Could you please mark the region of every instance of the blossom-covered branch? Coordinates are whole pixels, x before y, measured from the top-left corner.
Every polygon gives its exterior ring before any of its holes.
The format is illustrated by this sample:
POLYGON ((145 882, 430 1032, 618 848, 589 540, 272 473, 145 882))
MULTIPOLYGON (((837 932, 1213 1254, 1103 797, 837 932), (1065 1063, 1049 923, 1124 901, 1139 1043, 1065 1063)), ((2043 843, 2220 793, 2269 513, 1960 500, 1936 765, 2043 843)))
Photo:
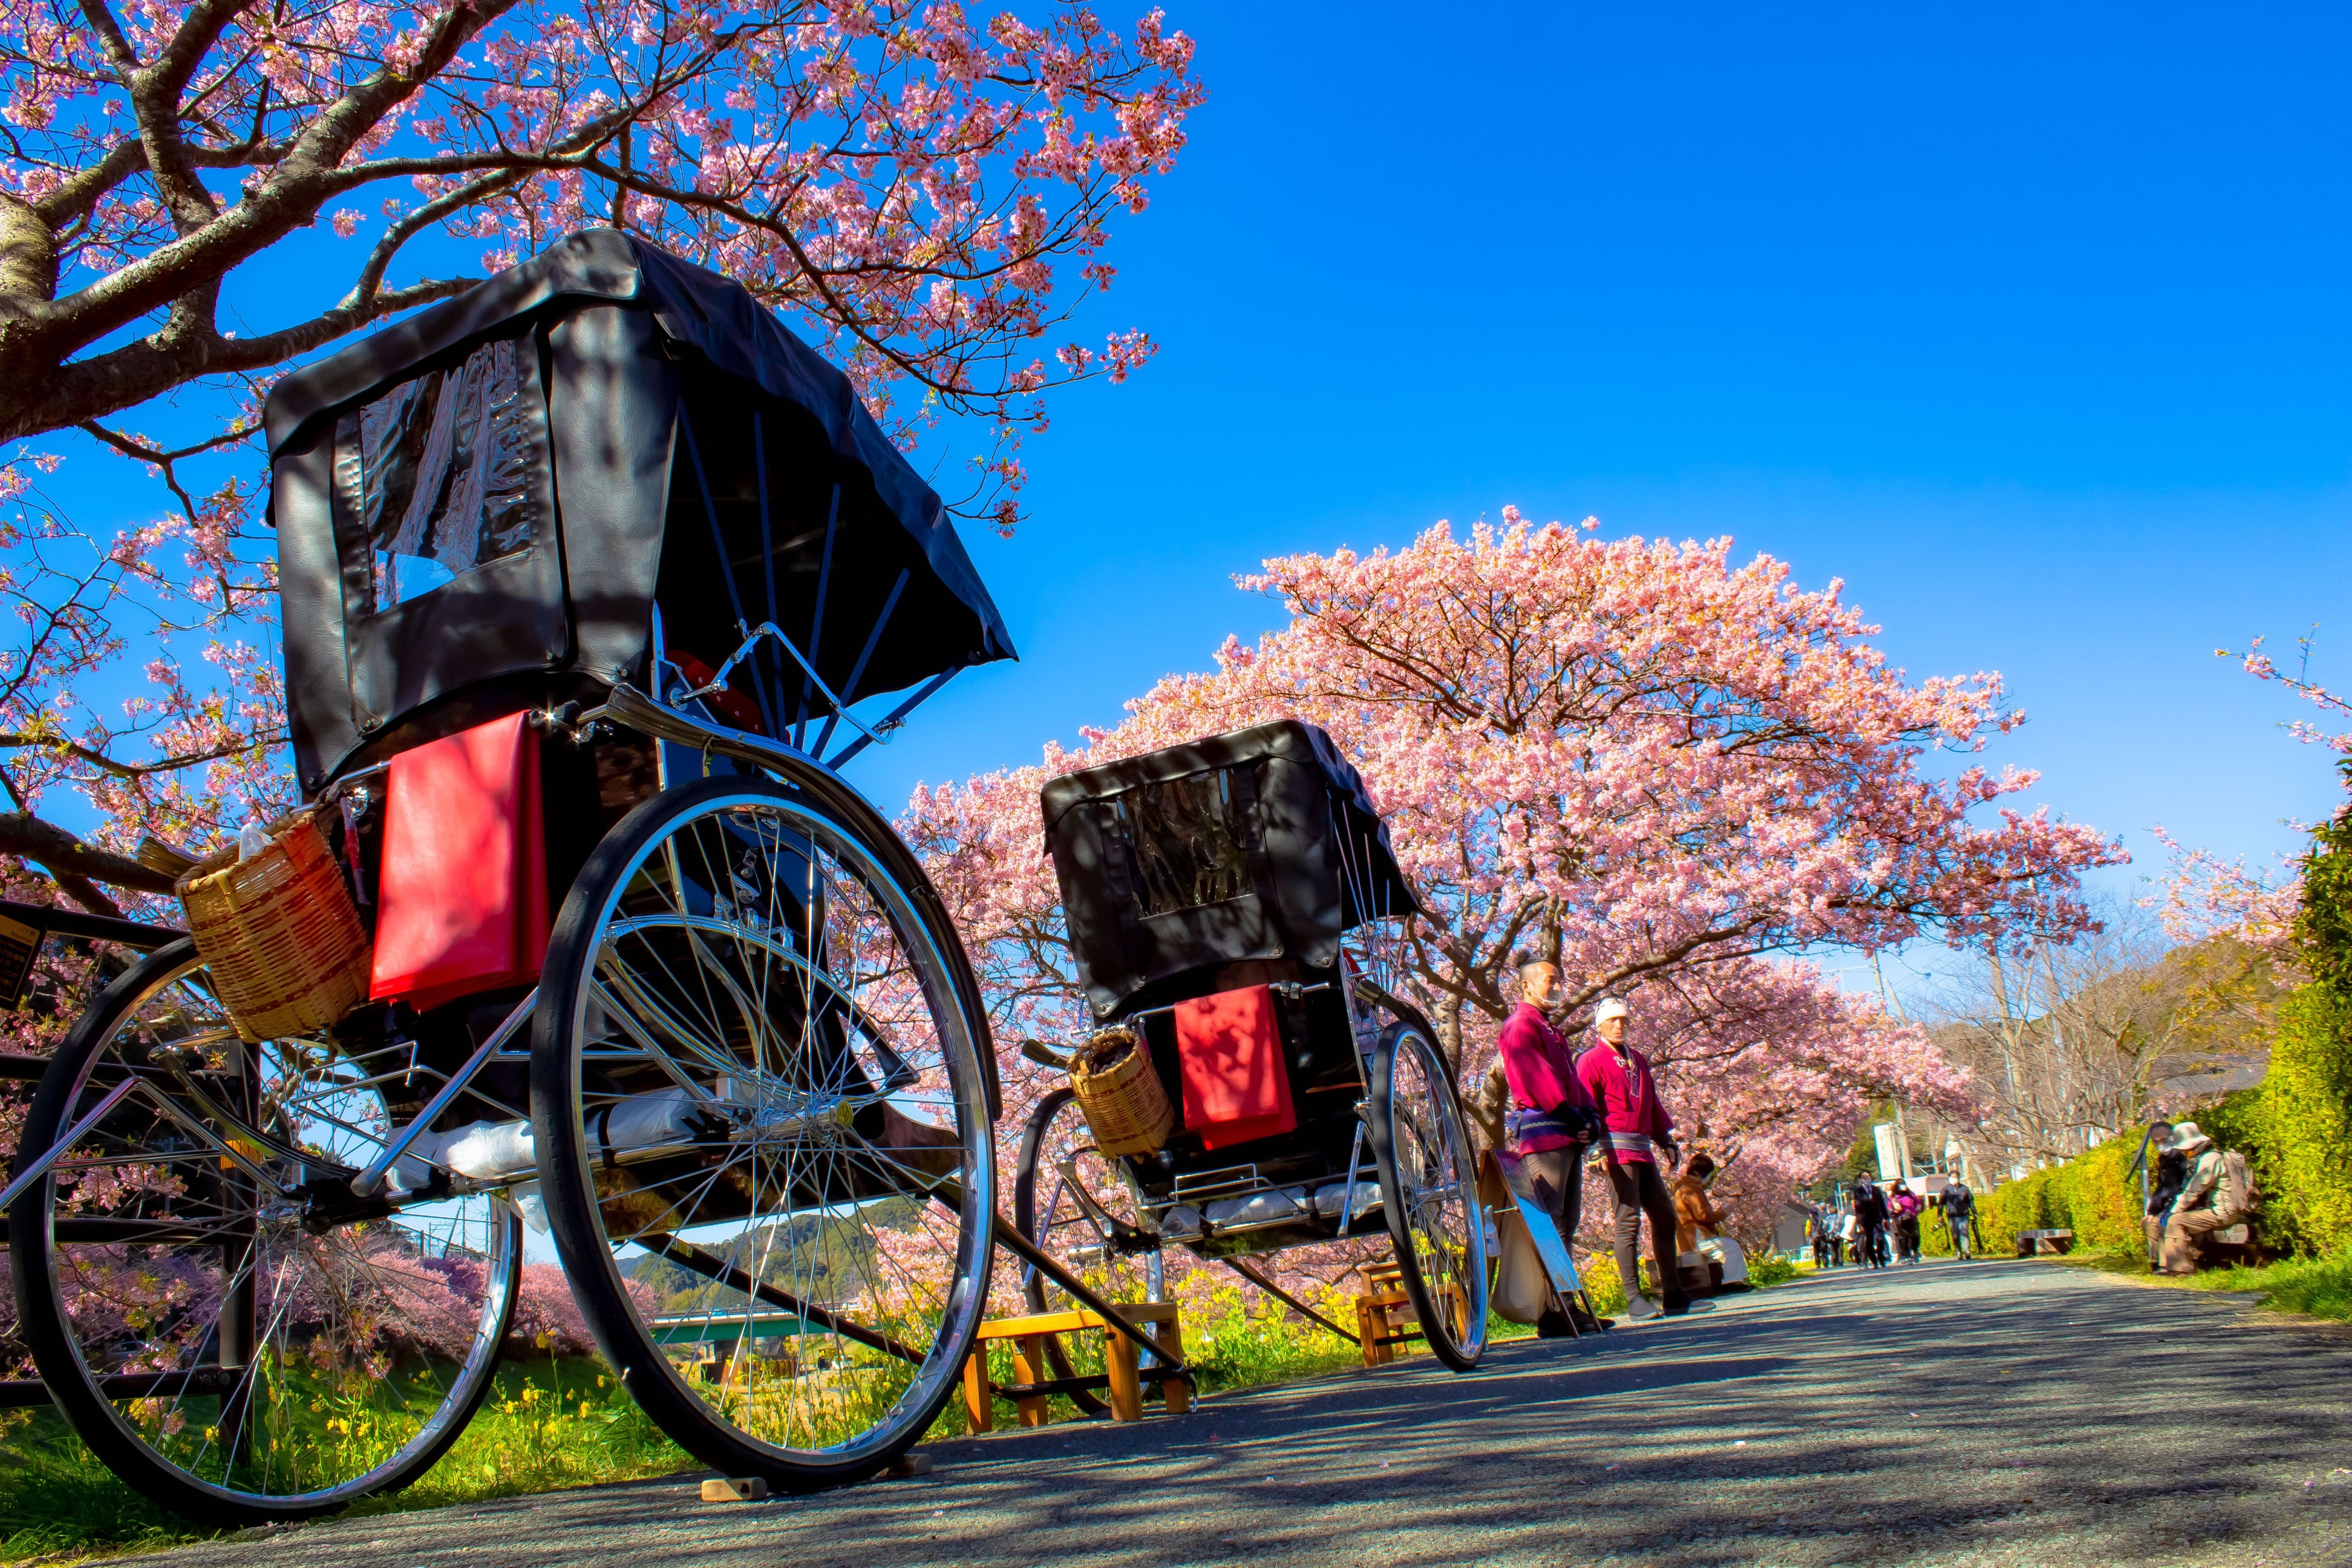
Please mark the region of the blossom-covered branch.
POLYGON ((461 291, 466 277, 391 281, 413 242, 438 230, 486 242, 481 265, 496 269, 575 228, 609 222, 705 262, 792 313, 843 362, 872 407, 905 440, 940 411, 977 416, 995 427, 967 502, 1010 526, 1023 475, 1013 451, 1021 429, 1043 426, 1043 390, 1092 375, 1119 379, 1153 352, 1143 334, 1114 331, 1097 346, 1051 338, 1078 300, 1113 280, 1101 255, 1112 217, 1144 207, 1149 177, 1171 169, 1203 90, 1192 75, 1192 43, 1151 12, 1124 32, 1068 4, 977 21, 946 0, 855 0, 742 8, 717 0, 325 0, 264 7, 247 0, 163 0, 117 13, 103 0, 24 0, 0 10, 0 440, 93 425, 199 378, 262 374, 391 315, 461 291), (225 284, 281 241, 322 221, 354 246, 348 289, 331 306, 251 333, 230 332, 218 318, 225 284))

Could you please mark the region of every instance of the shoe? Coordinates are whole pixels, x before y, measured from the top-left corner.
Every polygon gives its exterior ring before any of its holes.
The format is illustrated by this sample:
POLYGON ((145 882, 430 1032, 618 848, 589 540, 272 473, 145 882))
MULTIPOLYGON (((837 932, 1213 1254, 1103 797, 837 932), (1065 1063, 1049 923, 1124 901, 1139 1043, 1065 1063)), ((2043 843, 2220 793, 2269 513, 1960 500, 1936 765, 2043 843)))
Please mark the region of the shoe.
POLYGON ((1536 1328, 1538 1339, 1554 1339, 1572 1337, 1574 1331, 1567 1315, 1555 1310, 1544 1313, 1537 1321, 1536 1328))
POLYGON ((1628 1300, 1624 1317, 1634 1322, 1645 1321, 1661 1314, 1661 1308, 1645 1296, 1637 1294, 1628 1300))
POLYGON ((1678 1317, 1691 1314, 1709 1312, 1715 1310, 1715 1303, 1708 1300, 1682 1300, 1678 1301, 1671 1300, 1663 1308, 1664 1315, 1670 1317, 1678 1317))

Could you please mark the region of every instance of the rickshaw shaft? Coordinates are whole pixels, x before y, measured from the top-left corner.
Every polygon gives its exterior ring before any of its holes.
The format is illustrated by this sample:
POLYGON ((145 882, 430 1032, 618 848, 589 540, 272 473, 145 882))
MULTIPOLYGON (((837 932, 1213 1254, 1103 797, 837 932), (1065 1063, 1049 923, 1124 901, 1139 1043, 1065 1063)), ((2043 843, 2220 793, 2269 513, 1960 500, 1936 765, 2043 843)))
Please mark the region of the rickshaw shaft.
POLYGON ((415 1118, 396 1134, 375 1161, 352 1180, 351 1188, 356 1197, 372 1197, 382 1188, 392 1167, 415 1142, 469 1085, 486 1064, 530 1017, 537 1000, 537 990, 535 986, 490 1034, 456 1074, 452 1075, 415 1118))

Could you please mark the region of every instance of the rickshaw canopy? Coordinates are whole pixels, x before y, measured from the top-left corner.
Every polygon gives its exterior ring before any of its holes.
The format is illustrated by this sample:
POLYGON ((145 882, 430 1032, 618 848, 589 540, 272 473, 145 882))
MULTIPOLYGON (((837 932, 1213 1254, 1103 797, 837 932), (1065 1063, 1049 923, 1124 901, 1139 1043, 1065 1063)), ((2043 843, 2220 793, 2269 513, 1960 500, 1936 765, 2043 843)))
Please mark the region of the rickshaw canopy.
POLYGON ((1228 963, 1287 956, 1318 970, 1336 965, 1341 933, 1366 921, 1422 911, 1360 776, 1322 729, 1299 721, 1281 721, 1088 768, 1054 779, 1041 792, 1047 845, 1054 860, 1079 977, 1097 1016, 1108 1016, 1155 982, 1228 963))
POLYGON ((590 230, 282 380, 264 408, 279 551, 289 708, 299 776, 307 790, 373 759, 534 702, 592 696, 642 671, 657 609, 667 652, 686 668, 719 666, 751 627, 774 623, 824 684, 770 645, 735 679, 772 737, 830 717, 824 688, 848 705, 1014 654, 1003 624, 939 500, 864 408, 850 381, 734 282, 615 230, 590 230))

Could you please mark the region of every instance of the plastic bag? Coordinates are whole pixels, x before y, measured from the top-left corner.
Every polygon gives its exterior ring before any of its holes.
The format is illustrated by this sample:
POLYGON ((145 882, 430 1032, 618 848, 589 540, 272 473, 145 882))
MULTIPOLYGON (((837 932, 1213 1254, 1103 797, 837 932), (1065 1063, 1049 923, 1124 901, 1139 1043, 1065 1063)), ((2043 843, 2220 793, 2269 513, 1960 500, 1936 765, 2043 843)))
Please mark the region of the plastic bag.
POLYGON ((1492 1310, 1508 1321, 1532 1325, 1553 1305, 1551 1283, 1525 1222, 1514 1207, 1503 1207, 1491 1211, 1497 1234, 1497 1273, 1490 1297, 1492 1310))

